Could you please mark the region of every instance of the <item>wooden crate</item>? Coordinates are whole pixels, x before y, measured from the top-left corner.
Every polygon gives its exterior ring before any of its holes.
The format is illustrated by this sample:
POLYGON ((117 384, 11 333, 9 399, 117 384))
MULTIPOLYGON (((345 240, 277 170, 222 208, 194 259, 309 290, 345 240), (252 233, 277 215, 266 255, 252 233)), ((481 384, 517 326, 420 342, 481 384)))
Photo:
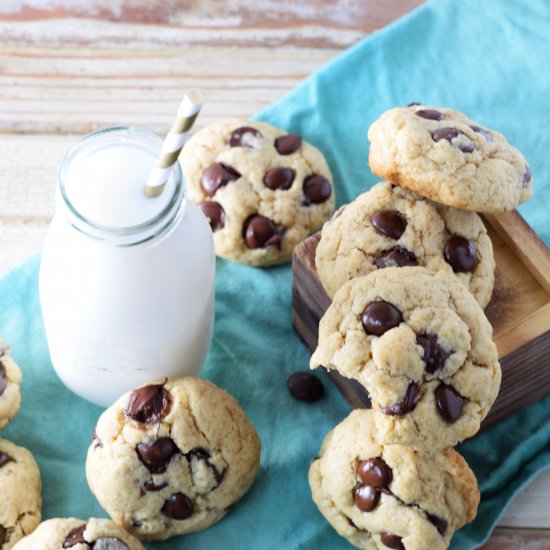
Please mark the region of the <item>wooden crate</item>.
MULTIPOLYGON (((493 327, 493 336, 497 347, 502 368, 502 383, 499 396, 481 427, 486 428, 494 425, 517 411, 550 393, 550 251, 518 213, 514 212, 483 216, 494 250, 496 263, 495 286, 491 300, 485 311, 493 327)), ((315 252, 321 233, 316 233, 297 246, 293 255, 293 323, 296 331, 312 352, 317 346, 319 321, 331 301, 323 289, 315 269, 315 252)), ((333 370, 327 373, 353 407, 369 407, 370 403, 365 389, 358 382, 343 377, 333 370)))

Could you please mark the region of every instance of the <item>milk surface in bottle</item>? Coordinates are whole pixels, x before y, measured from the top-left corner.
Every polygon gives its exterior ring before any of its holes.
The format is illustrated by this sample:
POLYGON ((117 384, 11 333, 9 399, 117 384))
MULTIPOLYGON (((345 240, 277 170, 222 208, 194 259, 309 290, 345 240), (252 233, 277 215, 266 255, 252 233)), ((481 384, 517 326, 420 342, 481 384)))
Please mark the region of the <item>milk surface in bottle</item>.
POLYGON ((113 128, 90 134, 72 148, 62 162, 59 173, 57 210, 46 237, 40 272, 40 296, 46 332, 52 363, 61 380, 74 392, 95 403, 107 406, 123 393, 141 384, 171 376, 198 373, 205 359, 211 338, 213 323, 215 258, 210 227, 200 210, 184 197, 184 183, 180 167, 176 166, 162 194, 153 199, 143 193, 146 182, 160 150, 161 140, 143 129, 113 128))

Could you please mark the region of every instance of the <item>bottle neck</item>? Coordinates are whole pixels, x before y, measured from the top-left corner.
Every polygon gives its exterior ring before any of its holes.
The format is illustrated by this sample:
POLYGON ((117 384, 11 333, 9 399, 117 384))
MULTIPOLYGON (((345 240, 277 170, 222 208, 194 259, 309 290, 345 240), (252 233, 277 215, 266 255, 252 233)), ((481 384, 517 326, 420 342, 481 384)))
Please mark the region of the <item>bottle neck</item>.
MULTIPOLYGON (((109 245, 123 247, 134 246, 154 240, 166 233, 182 213, 184 206, 184 181, 179 163, 175 164, 171 179, 158 203, 147 202, 158 199, 147 199, 140 188, 128 187, 129 201, 125 204, 127 185, 115 190, 121 192, 110 194, 112 187, 118 184, 125 174, 123 167, 119 178, 111 177, 110 166, 121 158, 115 152, 122 147, 126 152, 135 148, 136 160, 142 161, 145 157, 154 163, 163 142, 155 135, 139 128, 116 127, 97 131, 86 136, 72 147, 62 160, 58 175, 58 209, 73 228, 88 237, 109 245), (117 209, 126 213, 120 219, 127 222, 120 223, 117 209), (106 219, 105 212, 110 212, 106 219), (135 216, 136 210, 140 216, 135 216), (83 162, 88 164, 78 165, 83 162)), ((146 180, 146 174, 139 174, 139 180, 146 180)), ((113 168, 121 170, 120 165, 113 168)))

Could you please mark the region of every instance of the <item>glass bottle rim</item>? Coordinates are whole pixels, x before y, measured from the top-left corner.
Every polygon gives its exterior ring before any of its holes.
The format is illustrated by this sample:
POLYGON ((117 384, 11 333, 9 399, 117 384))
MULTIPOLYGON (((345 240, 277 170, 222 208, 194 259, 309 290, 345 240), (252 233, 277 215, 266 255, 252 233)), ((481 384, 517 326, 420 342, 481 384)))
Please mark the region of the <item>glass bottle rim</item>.
MULTIPOLYGON (((124 227, 114 227, 97 223, 80 213, 69 198, 66 186, 70 164, 84 148, 104 137, 117 136, 137 137, 153 146, 157 146, 159 154, 163 142, 156 134, 145 129, 128 126, 112 126, 89 133, 73 144, 63 157, 58 170, 58 186, 61 197, 70 217, 71 223, 80 231, 93 237, 105 239, 112 237, 129 237, 146 233, 155 228, 174 210, 174 217, 185 195, 185 188, 180 164, 177 161, 171 173, 175 183, 172 196, 164 208, 148 220, 140 224, 124 227)), ((171 215, 169 222, 173 219, 171 215)))

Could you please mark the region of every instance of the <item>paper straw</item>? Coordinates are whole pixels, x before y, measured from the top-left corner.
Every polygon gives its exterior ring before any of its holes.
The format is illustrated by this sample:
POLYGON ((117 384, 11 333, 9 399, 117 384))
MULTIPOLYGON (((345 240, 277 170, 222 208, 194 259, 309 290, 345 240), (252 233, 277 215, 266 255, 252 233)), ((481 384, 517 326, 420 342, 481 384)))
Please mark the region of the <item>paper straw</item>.
POLYGON ((161 194, 169 178, 173 168, 177 161, 182 148, 197 117, 203 104, 203 98, 202 93, 198 90, 194 89, 188 91, 183 98, 178 110, 176 119, 173 124, 164 141, 162 146, 160 155, 155 166, 149 175, 145 189, 145 194, 149 197, 156 197, 161 194))

